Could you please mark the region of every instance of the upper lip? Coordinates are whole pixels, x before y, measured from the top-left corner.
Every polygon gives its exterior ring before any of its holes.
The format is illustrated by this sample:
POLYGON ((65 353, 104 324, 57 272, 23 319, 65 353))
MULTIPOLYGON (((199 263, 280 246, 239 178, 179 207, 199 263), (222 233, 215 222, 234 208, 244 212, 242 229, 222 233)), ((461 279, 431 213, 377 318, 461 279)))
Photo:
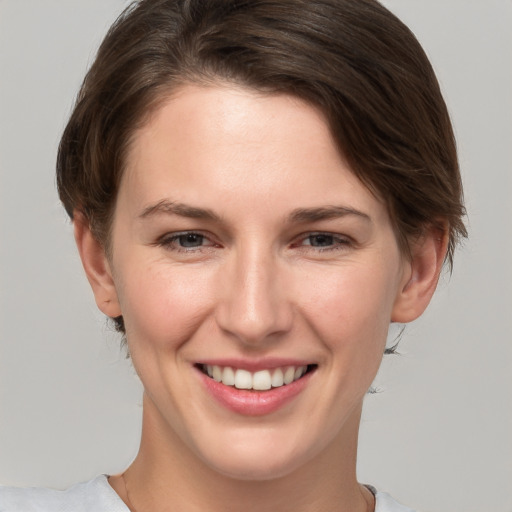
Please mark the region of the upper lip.
POLYGON ((196 361, 196 365, 207 365, 225 367, 230 367, 238 369, 243 369, 252 372, 292 366, 306 366, 315 364, 315 362, 311 360, 292 358, 278 358, 274 357, 270 358, 212 358, 196 361))

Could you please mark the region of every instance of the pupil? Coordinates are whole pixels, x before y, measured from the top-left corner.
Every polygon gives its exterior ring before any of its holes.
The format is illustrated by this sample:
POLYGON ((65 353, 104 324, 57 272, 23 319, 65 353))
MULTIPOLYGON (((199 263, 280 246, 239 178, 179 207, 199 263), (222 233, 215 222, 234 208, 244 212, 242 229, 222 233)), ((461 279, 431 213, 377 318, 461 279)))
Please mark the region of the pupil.
POLYGON ((316 235, 312 237, 310 241, 312 246, 328 246, 333 244, 333 237, 330 235, 316 235))
POLYGON ((186 235, 181 235, 179 238, 179 242, 181 246, 186 247, 197 247, 202 245, 203 237, 202 235, 194 234, 184 234, 186 235))

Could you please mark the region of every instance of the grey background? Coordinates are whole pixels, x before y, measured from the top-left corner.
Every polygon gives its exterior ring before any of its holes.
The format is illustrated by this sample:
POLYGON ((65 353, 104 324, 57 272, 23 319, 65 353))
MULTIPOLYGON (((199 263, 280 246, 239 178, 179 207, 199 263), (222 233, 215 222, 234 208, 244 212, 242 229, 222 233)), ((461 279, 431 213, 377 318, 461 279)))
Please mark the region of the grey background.
MULTIPOLYGON (((469 215, 470 239, 457 255, 453 277, 445 276, 432 305, 424 317, 407 328, 399 357, 387 356, 376 383, 384 392, 368 397, 361 430, 359 478, 395 495, 399 500, 425 511, 451 512, 512 511, 512 185, 511 181, 512 105, 512 4, 511 0, 386 0, 385 4, 413 29, 434 63, 452 115, 458 140, 469 215)), ((103 472, 115 472, 124 468, 136 453, 140 430, 141 390, 130 364, 124 358, 116 335, 107 328, 103 317, 97 312, 74 247, 70 226, 59 204, 54 185, 54 161, 58 140, 81 80, 106 29, 126 2, 119 0, 0 0, 0 483, 64 487, 103 472)))

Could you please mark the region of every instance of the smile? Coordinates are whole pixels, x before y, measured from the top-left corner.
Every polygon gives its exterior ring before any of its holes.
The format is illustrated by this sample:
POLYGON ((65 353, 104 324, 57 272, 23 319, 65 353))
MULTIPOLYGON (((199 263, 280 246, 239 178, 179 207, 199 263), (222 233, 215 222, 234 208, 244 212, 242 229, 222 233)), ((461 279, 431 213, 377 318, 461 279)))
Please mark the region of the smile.
POLYGON ((288 385, 300 379, 306 374, 314 370, 317 365, 287 366, 269 369, 265 369, 253 372, 243 369, 238 369, 227 366, 224 367, 216 365, 199 365, 200 370, 209 377, 217 382, 242 390, 247 390, 264 391, 288 385))

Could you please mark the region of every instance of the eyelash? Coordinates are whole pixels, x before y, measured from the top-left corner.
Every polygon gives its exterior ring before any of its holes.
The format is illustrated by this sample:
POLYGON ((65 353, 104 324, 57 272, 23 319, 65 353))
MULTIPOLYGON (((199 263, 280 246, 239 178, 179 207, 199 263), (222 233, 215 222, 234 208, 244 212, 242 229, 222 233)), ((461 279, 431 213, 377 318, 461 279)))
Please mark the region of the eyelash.
MULTIPOLYGON (((345 250, 352 245, 352 241, 346 236, 341 236, 337 234, 326 232, 312 232, 305 235, 307 236, 301 235, 298 242, 304 241, 310 239, 310 244, 301 244, 298 246, 302 248, 307 247, 313 247, 316 252, 324 252, 345 250), (314 246, 311 242, 311 239, 315 237, 323 237, 331 239, 331 245, 327 246, 314 246)), ((294 246, 297 244, 293 244, 294 246)))
MULTIPOLYGON (((215 243, 206 235, 200 232, 194 231, 184 231, 165 235, 158 240, 156 245, 163 247, 169 250, 183 253, 187 253, 207 250, 211 248, 220 247, 220 245, 215 243), (200 237, 202 241, 210 241, 208 245, 201 245, 186 247, 179 245, 179 242, 182 237, 200 237)), ((312 247, 315 252, 325 252, 345 250, 354 244, 350 238, 327 232, 309 232, 301 235, 295 239, 296 241, 292 243, 292 247, 307 250, 312 247), (327 246, 313 245, 312 240, 315 237, 324 237, 331 240, 331 244, 327 246), (307 239, 311 243, 304 244, 307 239)))
POLYGON ((208 245, 201 245, 189 247, 186 247, 178 245, 179 239, 183 237, 201 237, 202 241, 210 239, 204 234, 200 232, 194 231, 182 231, 184 232, 179 232, 165 235, 158 240, 157 245, 173 251, 186 253, 191 252, 195 252, 202 249, 218 246, 218 244, 212 242, 208 245))

